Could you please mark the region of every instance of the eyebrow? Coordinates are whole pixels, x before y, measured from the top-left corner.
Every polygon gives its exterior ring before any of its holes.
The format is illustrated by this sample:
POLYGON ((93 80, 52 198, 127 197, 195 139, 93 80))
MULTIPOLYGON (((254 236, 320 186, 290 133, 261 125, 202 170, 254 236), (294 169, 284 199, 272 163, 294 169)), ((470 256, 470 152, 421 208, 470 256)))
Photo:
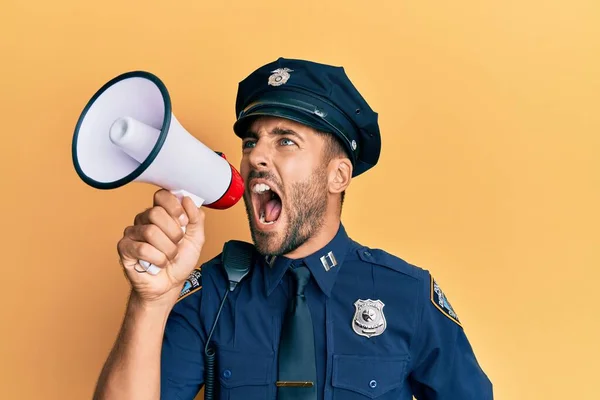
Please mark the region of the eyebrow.
MULTIPOLYGON (((280 128, 276 127, 270 133, 270 134, 278 136, 288 135, 293 136, 297 138, 302 141, 304 141, 303 137, 295 131, 291 129, 280 128)), ((250 130, 248 130, 244 135, 243 139, 249 138, 253 139, 257 139, 258 138, 258 134, 254 131, 250 130)))

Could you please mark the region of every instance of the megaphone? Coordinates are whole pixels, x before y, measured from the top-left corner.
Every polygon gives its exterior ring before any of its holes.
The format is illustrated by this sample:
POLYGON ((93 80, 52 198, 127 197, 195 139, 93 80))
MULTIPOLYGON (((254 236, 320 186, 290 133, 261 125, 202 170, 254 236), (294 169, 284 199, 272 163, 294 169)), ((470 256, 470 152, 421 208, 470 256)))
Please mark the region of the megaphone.
MULTIPOLYGON (((97 189, 115 189, 132 182, 148 183, 171 191, 180 199, 188 195, 198 207, 203 206, 214 209, 227 209, 236 204, 243 195, 244 183, 238 171, 228 162, 223 154, 213 151, 185 130, 173 115, 170 95, 164 83, 154 74, 144 71, 130 71, 115 77, 103 85, 87 103, 77 122, 72 142, 72 159, 77 174, 85 183, 97 189)), ((159 272, 159 268, 140 259, 142 267, 153 275, 159 272)))

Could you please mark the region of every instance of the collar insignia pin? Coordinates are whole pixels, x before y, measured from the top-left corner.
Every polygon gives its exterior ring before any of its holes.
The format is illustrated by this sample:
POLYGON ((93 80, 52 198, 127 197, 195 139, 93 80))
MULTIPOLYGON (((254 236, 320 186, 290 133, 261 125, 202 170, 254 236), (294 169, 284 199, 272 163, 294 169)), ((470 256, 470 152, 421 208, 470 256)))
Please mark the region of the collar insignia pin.
POLYGON ((277 257, 274 255, 268 255, 264 257, 265 261, 268 265, 270 267, 272 267, 277 257))
POLYGON ((365 300, 359 299, 354 303, 355 309, 355 313, 353 319, 352 328, 356 334, 369 338, 380 335, 385 331, 387 324, 383 311, 384 303, 379 300, 373 300, 369 299, 365 300))
POLYGON ((333 252, 329 251, 326 255, 321 257, 320 260, 322 264, 326 271, 330 271, 329 270, 337 265, 337 261, 334 256, 333 252))

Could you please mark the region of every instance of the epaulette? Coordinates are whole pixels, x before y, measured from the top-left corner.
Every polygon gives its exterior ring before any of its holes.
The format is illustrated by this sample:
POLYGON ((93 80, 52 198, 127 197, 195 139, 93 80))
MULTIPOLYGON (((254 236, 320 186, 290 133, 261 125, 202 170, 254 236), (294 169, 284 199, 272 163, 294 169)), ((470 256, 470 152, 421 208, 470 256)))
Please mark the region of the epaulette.
POLYGON ((360 259, 365 262, 375 264, 395 271, 414 278, 418 280, 423 280, 426 273, 424 269, 411 264, 399 257, 389 253, 381 249, 374 249, 363 246, 357 249, 357 254, 360 259))

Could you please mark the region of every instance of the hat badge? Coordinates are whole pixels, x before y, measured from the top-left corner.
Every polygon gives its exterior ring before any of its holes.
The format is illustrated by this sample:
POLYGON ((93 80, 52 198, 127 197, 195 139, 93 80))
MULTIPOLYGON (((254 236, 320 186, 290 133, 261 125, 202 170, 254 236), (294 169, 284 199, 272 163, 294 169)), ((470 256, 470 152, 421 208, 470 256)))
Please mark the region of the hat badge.
POLYGON ((268 85, 275 86, 280 86, 286 83, 290 77, 290 76, 289 72, 293 72, 293 70, 288 68, 279 68, 270 72, 273 73, 269 76, 268 81, 268 85))

